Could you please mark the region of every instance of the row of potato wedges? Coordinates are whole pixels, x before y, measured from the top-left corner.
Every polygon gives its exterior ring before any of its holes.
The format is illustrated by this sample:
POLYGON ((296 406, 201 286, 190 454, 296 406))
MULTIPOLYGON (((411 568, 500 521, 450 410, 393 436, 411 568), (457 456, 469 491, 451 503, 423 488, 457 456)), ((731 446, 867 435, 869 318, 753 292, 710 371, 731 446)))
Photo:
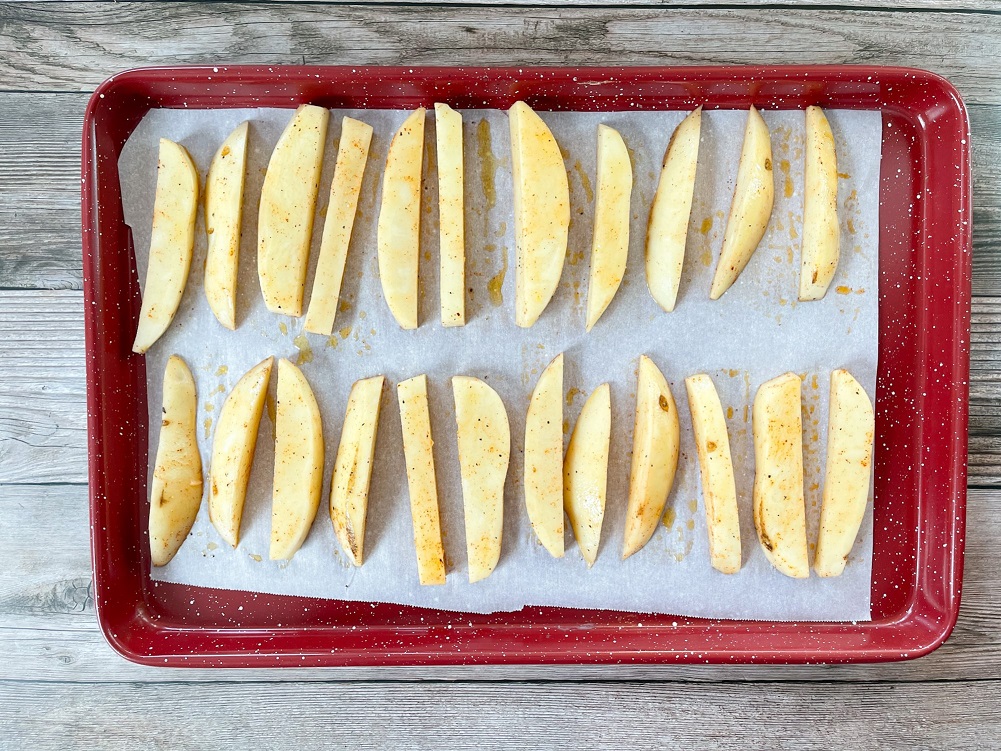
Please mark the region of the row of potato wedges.
MULTIPOLYGON (((271 312, 301 317, 329 111, 305 104, 297 110, 271 155, 260 197, 257 268, 264 301, 271 312)), ((570 215, 568 175, 560 148, 546 123, 522 101, 509 109, 516 251, 516 325, 531 328, 547 307, 560 281, 567 250, 570 215)), ((186 285, 193 252, 199 188, 198 171, 185 148, 161 138, 148 269, 134 351, 145 352, 171 324, 186 285)), ((408 117, 392 139, 385 167, 377 235, 379 273, 385 300, 396 321, 406 330, 418 327, 418 273, 425 110, 420 107, 408 117)), ((666 312, 674 310, 682 272, 696 176, 701 128, 701 107, 688 115, 671 135, 650 214, 646 243, 646 277, 651 294, 666 312)), ((235 309, 249 122, 238 125, 213 158, 205 185, 205 221, 208 238, 204 288, 211 309, 224 327, 236 328, 235 309)), ((306 332, 331 334, 373 129, 362 121, 344 117, 312 291, 304 322, 306 332)), ((612 300, 624 276, 628 251, 632 167, 627 147, 618 131, 600 124, 597 139, 597 190, 585 327, 590 331, 612 300)), ((833 133, 820 107, 806 108, 805 187, 799 299, 816 301, 825 295, 838 265, 840 233, 837 217, 837 165, 833 133)), ((775 198, 770 135, 765 121, 753 106, 748 114, 732 204, 709 297, 717 300, 736 281, 766 232, 775 198)), ((439 209, 440 309, 444 326, 465 325, 465 269, 462 115, 444 104, 435 104, 439 209)))
MULTIPOLYGON (((565 516, 589 567, 596 559, 605 509, 611 418, 609 384, 601 384, 587 399, 563 453, 563 357, 561 353, 542 371, 527 411, 524 447, 524 501, 536 537, 554 557, 563 557, 565 516)), ((753 517, 759 541, 770 563, 783 574, 798 578, 809 577, 804 491, 800 376, 789 372, 760 385, 752 404, 754 456, 753 517)), ((458 375, 452 379, 470 582, 491 574, 501 553, 505 485, 512 448, 507 411, 496 391, 478 378, 458 375)), ((819 536, 812 568, 822 577, 842 573, 861 524, 869 496, 875 426, 871 400, 853 376, 841 369, 832 371, 825 479, 819 536)), ((283 358, 278 365, 270 559, 291 559, 306 539, 320 505, 324 462, 324 441, 319 408, 307 380, 297 367, 283 358)), ((151 487, 149 534, 153 565, 167 565, 189 534, 203 497, 202 464, 196 438, 196 383, 184 361, 175 355, 169 358, 164 377, 162 421, 151 487)), ((678 413, 669 384, 653 361, 643 355, 639 365, 628 502, 622 557, 627 558, 647 544, 661 520, 676 472, 681 440, 678 413)), ((238 546, 245 498, 274 357, 267 358, 245 374, 227 396, 216 425, 209 476, 208 510, 212 524, 231 546, 238 546)), ((742 563, 740 524, 729 438, 720 400, 711 377, 698 373, 685 381, 700 469, 711 565, 722 573, 737 573, 742 563)), ((381 375, 356 381, 350 393, 330 485, 329 512, 340 545, 353 565, 363 565, 368 499, 384 381, 381 375)), ((445 570, 425 374, 396 385, 420 583, 444 584, 445 570)))

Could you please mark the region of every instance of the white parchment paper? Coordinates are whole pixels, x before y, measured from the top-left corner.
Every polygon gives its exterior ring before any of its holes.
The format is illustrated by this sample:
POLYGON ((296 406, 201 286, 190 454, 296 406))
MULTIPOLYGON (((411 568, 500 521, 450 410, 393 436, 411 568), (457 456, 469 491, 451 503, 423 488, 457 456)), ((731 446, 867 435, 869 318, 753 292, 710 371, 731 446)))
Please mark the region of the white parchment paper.
MULTIPOLYGON (((697 182, 683 278, 676 312, 665 315, 646 291, 643 262, 646 222, 667 140, 685 112, 542 113, 565 152, 571 187, 572 221, 567 262, 558 292, 537 325, 526 331, 513 325, 514 267, 508 122, 503 111, 464 111, 468 325, 443 329, 438 316, 436 178, 432 112, 426 134, 420 329, 400 331, 383 300, 377 271, 375 236, 382 171, 390 138, 407 114, 401 111, 333 111, 330 124, 307 292, 311 286, 342 114, 363 119, 375 129, 333 337, 302 334, 302 320, 270 314, 263 305, 256 273, 257 204, 268 157, 292 110, 252 109, 204 111, 152 110, 132 135, 119 160, 127 222, 133 229, 140 279, 145 280, 159 137, 174 139, 187 147, 204 178, 213 153, 235 125, 251 120, 236 333, 225 330, 212 316, 203 293, 205 238, 201 214, 192 271, 176 321, 147 355, 150 426, 159 424, 162 370, 170 353, 182 355, 195 374, 199 399, 199 443, 207 473, 214 423, 227 393, 244 372, 269 354, 300 362, 322 409, 327 452, 323 501, 310 536, 291 562, 268 561, 275 379, 261 428, 239 546, 231 550, 214 530, 204 503, 190 537, 168 567, 153 570, 153 579, 219 588, 415 605, 469 612, 511 611, 531 604, 726 618, 789 620, 868 620, 872 538, 871 511, 867 516, 843 577, 792 581, 771 568, 759 546, 752 522, 753 451, 749 408, 758 384, 789 370, 803 374, 806 499, 811 556, 819 517, 830 370, 846 366, 874 395, 877 357, 878 193, 882 122, 879 112, 829 111, 837 144, 840 176, 841 261, 829 294, 821 302, 797 303, 803 192, 803 112, 763 112, 772 134, 777 199, 768 232, 738 282, 716 303, 707 298, 736 176, 746 112, 705 111, 697 182), (522 498, 523 419, 540 370, 559 352, 565 352, 566 430, 572 426, 588 393, 605 380, 612 385, 613 426, 606 512, 598 560, 588 571, 567 529, 567 555, 555 561, 534 538, 522 498), (509 411, 513 447, 506 494, 503 551, 495 573, 473 586, 468 581, 450 376, 460 373, 482 377, 500 393, 509 411), (681 414, 682 454, 663 523, 645 548, 623 563, 620 556, 627 493, 638 356, 650 355, 670 381, 681 414), (744 568, 737 575, 725 576, 711 569, 684 377, 701 371, 712 375, 727 413, 740 507, 744 568), (338 549, 325 504, 349 388, 356 379, 380 373, 387 377, 371 492, 364 567, 352 568, 338 549), (632 154, 635 177, 629 263, 621 289, 593 331, 585 336, 584 317, 595 186, 596 126, 602 122, 620 130, 632 154), (423 371, 428 375, 448 582, 441 587, 420 587, 417 578, 395 383, 423 371)), ((150 435, 150 473, 158 435, 155 426, 150 435)))

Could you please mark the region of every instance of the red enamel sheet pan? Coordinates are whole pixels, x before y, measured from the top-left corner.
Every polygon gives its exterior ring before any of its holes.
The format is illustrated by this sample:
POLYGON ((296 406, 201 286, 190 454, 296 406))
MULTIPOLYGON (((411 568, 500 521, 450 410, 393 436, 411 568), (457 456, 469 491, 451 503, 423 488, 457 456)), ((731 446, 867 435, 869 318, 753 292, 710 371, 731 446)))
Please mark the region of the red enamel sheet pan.
POLYGON ((960 599, 965 515, 971 273, 971 186, 969 126, 964 104, 952 84, 920 70, 868 67, 528 68, 232 67, 144 68, 116 75, 98 87, 86 111, 83 139, 82 221, 87 360, 91 533, 97 618, 110 644, 127 659, 151 665, 203 667, 591 663, 777 663, 890 661, 925 655, 946 640, 956 621, 960 599), (801 109, 808 105, 883 111, 880 224, 879 355, 871 623, 715 621, 671 616, 535 607, 512 613, 470 615, 400 606, 253 594, 151 582, 145 534, 148 437, 145 360, 129 351, 141 301, 129 230, 123 220, 116 160, 127 137, 150 108, 293 107, 300 103, 340 107, 409 108, 444 101, 458 108, 506 108, 521 98, 538 110, 594 110, 725 108, 801 109))

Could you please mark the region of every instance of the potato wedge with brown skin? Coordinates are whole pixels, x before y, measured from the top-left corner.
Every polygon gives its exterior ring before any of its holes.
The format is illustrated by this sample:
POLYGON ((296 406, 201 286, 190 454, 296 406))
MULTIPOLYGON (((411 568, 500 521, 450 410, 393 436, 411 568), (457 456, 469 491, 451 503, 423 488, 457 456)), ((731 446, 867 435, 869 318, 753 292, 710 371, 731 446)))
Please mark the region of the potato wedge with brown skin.
POLYGON ((676 473, 680 448, 680 427, 677 409, 669 385, 660 370, 648 357, 641 355, 639 369, 628 504, 622 558, 627 558, 642 548, 654 534, 661 519, 676 473))
POLYGON ((805 514, 801 408, 801 380, 795 373, 787 373, 761 385, 755 395, 752 418, 755 470, 753 497, 754 522, 761 545, 768 559, 779 572, 794 578, 808 578, 809 572, 805 514))
POLYGON ((514 219, 516 248, 516 326, 527 328, 534 324, 548 305, 560 281, 567 249, 570 218, 569 185, 567 173, 560 148, 547 124, 524 102, 518 101, 509 110, 512 158, 514 219))
POLYGON ((646 240, 646 279, 652 296, 666 312, 672 312, 675 307, 682 273, 694 192, 700 141, 702 108, 698 107, 679 124, 672 135, 665 155, 657 189, 651 209, 646 240))
POLYGON ((361 566, 364 560, 364 545, 369 491, 379 419, 384 378, 380 375, 356 381, 350 393, 332 478, 330 496, 330 513, 335 533, 343 550, 354 565, 361 566))
POLYGON ((700 470, 702 494, 705 508, 711 566, 723 573, 736 573, 741 569, 742 558, 739 516, 728 432, 722 406, 712 379, 707 374, 697 374, 685 379, 700 470))
POLYGON ((332 332, 339 301, 339 295, 353 228, 373 131, 372 127, 355 119, 343 117, 334 174, 331 183, 318 260, 308 307, 304 321, 304 330, 329 336, 332 332))
POLYGON ((771 143, 768 127, 759 112, 752 106, 749 111, 731 208, 724 234, 723 244, 710 291, 710 300, 719 299, 734 283, 747 264, 767 230, 774 202, 774 180, 771 143))
POLYGON ((149 539, 152 566, 163 566, 170 562, 186 539, 196 518, 201 503, 203 486, 202 464, 197 442, 196 408, 197 404, 195 383, 191 373, 184 361, 176 354, 168 359, 164 374, 162 418, 150 489, 149 539))
POLYGON ((857 536, 868 502, 873 461, 873 451, 875 424, 873 405, 864 389, 848 371, 841 369, 832 371, 827 446, 826 471, 819 534, 813 569, 822 577, 838 576, 842 573, 857 536))
POLYGON ((840 249, 840 228, 837 215, 838 189, 837 158, 833 133, 821 107, 811 106, 806 109, 806 130, 803 232, 799 299, 803 301, 817 300, 824 297, 834 277, 838 265, 840 249))
POLYGON ((418 284, 422 174, 425 115, 425 109, 421 106, 407 118, 394 136, 390 145, 383 178, 381 203, 377 232, 378 263, 382 288, 388 307, 401 328, 410 330, 418 328, 418 284))
POLYGON ((564 461, 564 501, 565 509, 579 547, 588 567, 592 566, 597 556, 606 502, 608 461, 611 429, 610 387, 606 382, 593 391, 585 403, 574 428, 564 461))
POLYGON ((329 114, 327 109, 303 104, 298 109, 280 137, 270 158, 261 193, 258 222, 258 275, 265 303, 270 312, 301 317, 316 204, 318 195, 329 114))
POLYGON ((555 557, 562 557, 564 552, 563 463, 563 355, 559 354, 543 371, 532 394, 526 420, 524 459, 524 488, 526 507, 533 529, 542 545, 555 557))
POLYGON ((259 427, 274 361, 274 357, 268 357, 250 370, 239 380, 227 397, 220 412, 213 439, 208 505, 210 520, 224 540, 235 548, 238 544, 244 504, 257 441, 259 427))
POLYGON ((236 328, 235 307, 240 251, 242 214, 246 167, 249 123, 244 121, 225 140, 211 162, 204 190, 207 249, 204 282, 204 289, 210 309, 221 324, 232 331, 236 328))
POLYGON ((278 382, 275 431, 276 435, 270 555, 271 560, 287 560, 292 558, 308 536, 320 504, 324 459, 324 449, 320 411, 311 388, 301 371, 285 358, 278 363, 278 382))
POLYGON ((439 506, 432 449, 433 445, 428 400, 426 375, 420 375, 397 384, 397 392, 401 418, 402 431, 419 579, 422 585, 442 585, 446 580, 444 553, 441 534, 439 506))
POLYGON ((198 173, 189 154, 182 146, 161 137, 159 144, 158 166, 148 264, 137 331, 132 350, 137 353, 145 353, 162 335, 170 325, 178 309, 188 278, 193 252, 199 185, 198 173))
POLYGON ((435 103, 436 147, 438 171, 440 279, 440 314, 443 327, 460 326, 465 325, 465 261, 462 115, 443 103, 435 103))
POLYGON ((456 412, 458 450, 463 501, 469 579, 471 583, 484 579, 493 571, 499 561, 503 529, 504 489, 510 458, 510 431, 508 418, 504 405, 496 391, 479 379, 466 376, 457 376, 451 379, 456 412))

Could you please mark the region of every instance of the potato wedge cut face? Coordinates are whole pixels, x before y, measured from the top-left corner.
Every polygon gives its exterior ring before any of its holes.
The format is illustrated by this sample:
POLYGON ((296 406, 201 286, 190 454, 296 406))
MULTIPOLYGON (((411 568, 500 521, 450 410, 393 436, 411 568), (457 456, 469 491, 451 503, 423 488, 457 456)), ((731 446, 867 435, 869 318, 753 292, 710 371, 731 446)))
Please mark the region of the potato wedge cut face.
POLYGON ((204 281, 204 290, 211 310, 222 325, 231 330, 236 328, 235 304, 240 252, 241 228, 249 127, 249 122, 243 122, 227 137, 216 153, 211 163, 205 185, 205 220, 207 235, 207 250, 204 281))
POLYGON ((680 122, 672 135, 665 155, 657 189, 651 209, 646 240, 646 279, 652 296, 667 313, 674 310, 680 286, 695 185, 701 130, 701 106, 680 122))
POLYGON ((197 443, 197 429, 196 418, 197 400, 194 380, 185 362, 174 354, 168 360, 164 373, 162 419, 150 490, 149 536, 152 566, 163 566, 169 563, 188 536, 201 504, 203 480, 201 459, 197 443))
POLYGON ((463 157, 462 115, 444 103, 436 103, 435 108, 439 206, 440 302, 441 321, 444 327, 465 325, 464 214, 463 177, 464 162, 463 157))
POLYGON ((418 325, 418 281, 422 169, 424 138, 425 109, 421 107, 414 111, 403 123, 391 142, 383 178, 381 204, 377 232, 378 260, 381 283, 386 302, 395 319, 403 329, 416 329, 418 325))
POLYGON ((809 574, 805 513, 801 410, 801 380, 796 374, 788 373, 760 385, 754 400, 752 420, 755 469, 753 508, 755 525, 762 548, 770 562, 779 571, 793 578, 807 578, 809 574))
POLYGON ((568 176, 559 146, 545 122, 523 102, 516 102, 509 111, 511 137, 516 258, 516 325, 530 328, 538 319, 551 300, 561 278, 568 242, 570 213, 568 176))
POLYGON ((324 454, 321 417, 313 392, 301 371, 288 360, 281 359, 278 366, 278 383, 275 432, 276 436, 270 555, 271 560, 290 560, 308 536, 320 503, 324 454))
POLYGON ((676 472, 680 447, 680 426, 676 405, 668 383, 659 369, 647 356, 641 356, 639 369, 628 504, 622 558, 627 558, 639 550, 649 541, 661 520, 676 472))
POLYGON ((582 555, 590 568, 597 556, 606 503, 608 462, 611 430, 611 409, 609 384, 601 385, 591 394, 583 407, 572 434, 564 462, 564 506, 582 555))
POLYGON ((854 544, 866 510, 870 493, 875 429, 874 412, 872 402, 858 381, 846 370, 832 371, 828 430, 826 467, 819 535, 813 568, 822 577, 838 576, 842 573, 854 544))
POLYGON ((301 105, 279 139, 270 159, 262 188, 258 222, 258 274, 266 306, 273 313, 301 316, 315 209, 319 188, 329 111, 312 105, 301 105))
POLYGON ((806 109, 805 182, 803 234, 799 299, 805 301, 820 299, 824 297, 835 275, 840 255, 840 228, 837 215, 838 189, 837 159, 833 133, 822 109, 812 105, 806 109))
POLYGON ((330 513, 334 531, 343 550, 354 565, 361 566, 364 561, 364 547, 369 491, 374 458, 384 380, 382 375, 357 381, 353 386, 349 397, 331 483, 330 513))
POLYGON ((169 326, 177 312, 186 284, 192 260, 199 185, 199 177, 191 157, 183 147, 166 139, 160 139, 153 219, 147 271, 138 326, 132 352, 144 353, 159 339, 169 326))
POLYGON ((485 579, 494 570, 500 557, 503 528, 504 489, 510 458, 510 427, 505 407, 498 393, 481 380, 466 376, 455 376, 452 381, 457 427, 457 439, 464 512, 466 543, 470 583, 485 579))
POLYGON ((524 459, 524 488, 527 511, 534 530, 541 543, 555 557, 562 557, 564 553, 563 464, 562 406, 563 402, 563 355, 559 354, 544 370, 533 392, 527 414, 524 459))
POLYGON ((210 520, 224 540, 235 548, 238 544, 245 499, 257 441, 259 427, 274 361, 272 356, 250 369, 237 383, 227 397, 220 412, 213 439, 208 504, 210 520))

